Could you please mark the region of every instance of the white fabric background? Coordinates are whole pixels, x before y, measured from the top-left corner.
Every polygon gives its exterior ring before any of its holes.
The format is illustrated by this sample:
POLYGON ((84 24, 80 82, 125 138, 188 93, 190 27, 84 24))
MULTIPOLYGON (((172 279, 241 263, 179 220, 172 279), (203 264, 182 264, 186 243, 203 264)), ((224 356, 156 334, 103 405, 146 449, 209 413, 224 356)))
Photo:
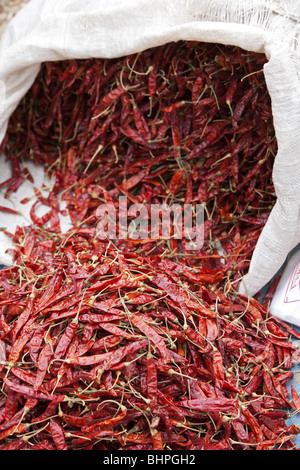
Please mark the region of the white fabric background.
MULTIPOLYGON (((300 241, 300 76, 300 48, 298 40, 300 29, 300 2, 295 0, 154 0, 86 0, 31 0, 10 23, 0 40, 0 142, 3 138, 9 117, 32 84, 43 61, 93 57, 117 57, 181 39, 236 45, 250 51, 264 52, 268 60, 264 72, 271 99, 278 149, 273 173, 277 202, 263 231, 253 255, 249 272, 239 287, 242 293, 253 295, 271 279, 284 262, 288 253, 300 241)), ((4 253, 9 241, 0 233, 0 262, 7 258, 4 253)), ((3 181, 3 161, 0 170, 0 181, 3 181)))

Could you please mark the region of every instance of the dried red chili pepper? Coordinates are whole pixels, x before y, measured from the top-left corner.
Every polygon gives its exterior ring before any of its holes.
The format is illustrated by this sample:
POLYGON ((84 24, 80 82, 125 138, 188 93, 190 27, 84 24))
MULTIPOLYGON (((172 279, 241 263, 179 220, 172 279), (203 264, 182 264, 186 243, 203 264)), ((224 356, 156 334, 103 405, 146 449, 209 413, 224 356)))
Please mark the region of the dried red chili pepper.
POLYGON ((190 400, 184 400, 180 402, 181 406, 187 407, 193 410, 213 412, 214 411, 230 411, 232 412, 238 408, 238 401, 233 399, 225 398, 210 398, 190 400))
POLYGON ((53 418, 49 420, 50 426, 50 431, 55 445, 57 450, 61 451, 62 450, 68 450, 68 447, 65 440, 65 434, 63 429, 61 425, 53 418))
POLYGON ((49 364, 52 357, 53 352, 52 350, 52 346, 48 341, 42 348, 39 354, 37 362, 37 370, 35 380, 33 387, 34 390, 39 390, 41 385, 43 382, 46 375, 49 364))
POLYGON ((51 401, 55 399, 61 401, 65 399, 65 395, 56 396, 58 395, 47 395, 38 391, 33 390, 33 388, 28 387, 28 386, 16 384, 7 379, 4 379, 5 384, 7 385, 9 389, 21 394, 27 397, 32 398, 38 398, 36 399, 51 401))

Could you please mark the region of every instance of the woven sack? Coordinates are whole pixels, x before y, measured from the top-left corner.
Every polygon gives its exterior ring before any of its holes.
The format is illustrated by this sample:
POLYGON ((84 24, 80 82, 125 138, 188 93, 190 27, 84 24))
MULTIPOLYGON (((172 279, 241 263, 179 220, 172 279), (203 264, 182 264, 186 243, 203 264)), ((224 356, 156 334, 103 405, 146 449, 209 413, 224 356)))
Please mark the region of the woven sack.
MULTIPOLYGON (((4 137, 9 117, 33 83, 43 61, 88 58, 113 58, 137 52, 173 41, 186 40, 221 43, 225 45, 234 45, 249 51, 265 53, 268 60, 263 69, 272 104, 273 117, 278 149, 273 169, 273 178, 277 201, 262 232, 252 257, 249 271, 240 284, 240 292, 253 296, 270 280, 284 262, 288 254, 300 241, 300 85, 300 46, 298 40, 300 32, 300 2, 295 0, 109 0, 32 0, 12 20, 2 36, 0 44, 0 143, 4 137)), ((0 232, 0 262, 7 262, 6 250, 10 242, 0 232)), ((20 219, 15 218, 11 225, 12 231, 20 219)))

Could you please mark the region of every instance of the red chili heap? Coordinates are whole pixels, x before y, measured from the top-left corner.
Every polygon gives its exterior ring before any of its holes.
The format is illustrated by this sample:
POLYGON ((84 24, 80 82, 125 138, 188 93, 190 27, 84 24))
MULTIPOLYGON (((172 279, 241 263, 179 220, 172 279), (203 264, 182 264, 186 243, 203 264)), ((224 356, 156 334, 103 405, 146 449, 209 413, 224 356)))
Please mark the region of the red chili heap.
POLYGON ((222 45, 178 42, 118 59, 67 61, 43 64, 37 79, 12 116, 2 148, 12 165, 12 178, 2 183, 8 197, 29 177, 27 158, 43 164, 53 182, 47 198, 36 189, 37 201, 31 209, 32 225, 18 228, 14 236, 14 265, 0 272, 0 339, 6 350, 6 360, 1 366, 2 395, 0 399, 0 449, 194 450, 217 449, 294 449, 293 436, 300 431, 298 427, 285 425, 289 412, 300 408, 300 400, 292 386, 290 400, 286 384, 292 377, 293 361, 300 360, 291 337, 300 337, 290 326, 271 316, 266 308, 256 301, 236 294, 235 288, 240 277, 247 271, 253 249, 275 201, 271 175, 276 147, 270 102, 262 72, 265 56, 222 45), (106 203, 115 204, 120 195, 149 208, 151 204, 177 202, 191 204, 203 203, 206 212, 204 246, 190 253, 183 239, 168 238, 140 240, 128 239, 100 240, 97 236, 97 208, 106 203), (59 197, 65 202, 73 226, 67 233, 61 233, 59 197), (39 202, 50 208, 46 215, 38 217, 34 209, 39 202))

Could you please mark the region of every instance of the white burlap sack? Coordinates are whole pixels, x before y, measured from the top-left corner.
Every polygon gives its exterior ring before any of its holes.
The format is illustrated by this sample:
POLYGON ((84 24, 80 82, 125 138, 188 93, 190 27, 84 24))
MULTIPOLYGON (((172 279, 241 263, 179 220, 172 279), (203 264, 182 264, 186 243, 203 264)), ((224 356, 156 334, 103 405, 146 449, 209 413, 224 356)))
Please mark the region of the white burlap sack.
POLYGON ((250 270, 243 280, 240 289, 242 293, 253 295, 270 280, 284 262, 287 255, 300 239, 300 164, 300 47, 298 41, 300 30, 300 2, 295 0, 111 0, 31 0, 10 23, 1 39, 0 48, 0 142, 3 138, 9 117, 32 84, 38 72, 42 61, 93 57, 112 58, 140 51, 172 41, 183 40, 193 40, 235 45, 250 51, 264 52, 269 60, 263 69, 271 98, 278 149, 273 171, 277 202, 262 233, 252 258, 250 270))

